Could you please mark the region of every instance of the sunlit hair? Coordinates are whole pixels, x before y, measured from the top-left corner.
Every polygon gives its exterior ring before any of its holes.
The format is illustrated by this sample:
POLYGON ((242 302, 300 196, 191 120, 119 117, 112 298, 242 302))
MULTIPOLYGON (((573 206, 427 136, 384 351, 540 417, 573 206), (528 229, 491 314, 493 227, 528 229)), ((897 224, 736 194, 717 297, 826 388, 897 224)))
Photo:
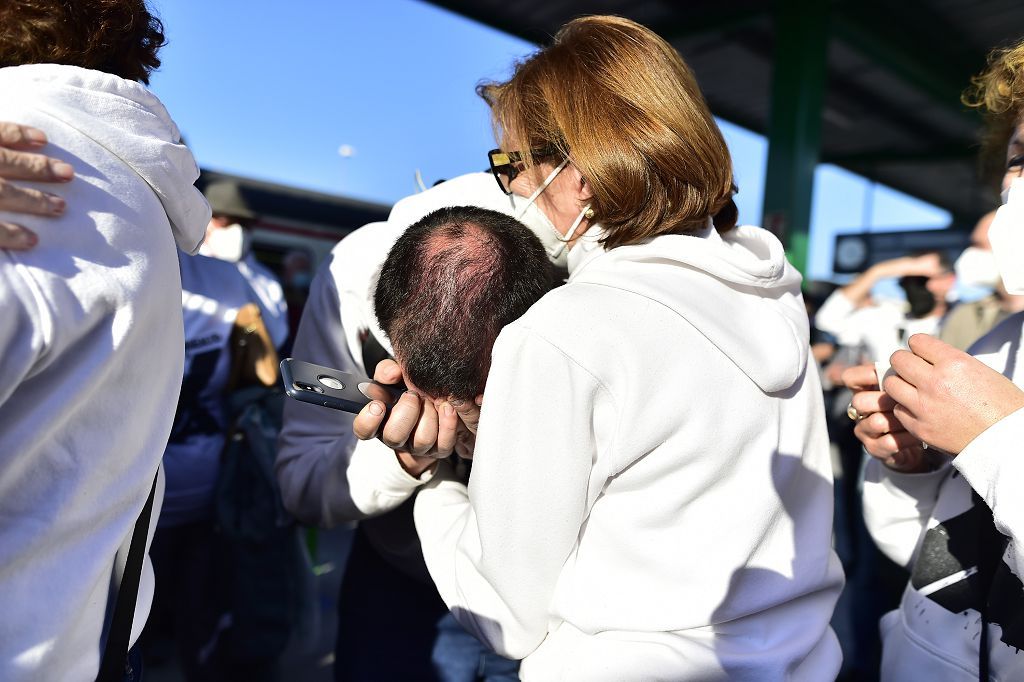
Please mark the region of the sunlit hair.
POLYGON ((970 86, 962 96, 962 103, 982 111, 986 119, 986 133, 983 142, 982 160, 985 165, 990 166, 987 170, 999 178, 1005 169, 1005 154, 1007 142, 1016 126, 1024 122, 1024 40, 1012 46, 993 50, 989 55, 987 68, 981 73, 973 77, 970 86))
POLYGON ((64 64, 96 70, 148 84, 150 72, 159 67, 158 51, 165 43, 162 22, 148 11, 144 0, 0 0, 0 67, 42 63, 64 64))
POLYGON ((734 227, 737 215, 732 199, 733 186, 732 162, 724 140, 706 104, 694 76, 677 51, 655 33, 628 19, 609 16, 591 16, 570 21, 555 35, 553 43, 517 65, 512 78, 504 83, 481 83, 477 92, 491 106, 496 136, 503 149, 526 152, 528 164, 549 159, 532 159, 530 150, 554 147, 578 168, 593 193, 594 220, 607 230, 606 248, 635 243, 662 233, 695 231, 704 227, 708 217, 717 215, 716 227, 723 232, 734 227))

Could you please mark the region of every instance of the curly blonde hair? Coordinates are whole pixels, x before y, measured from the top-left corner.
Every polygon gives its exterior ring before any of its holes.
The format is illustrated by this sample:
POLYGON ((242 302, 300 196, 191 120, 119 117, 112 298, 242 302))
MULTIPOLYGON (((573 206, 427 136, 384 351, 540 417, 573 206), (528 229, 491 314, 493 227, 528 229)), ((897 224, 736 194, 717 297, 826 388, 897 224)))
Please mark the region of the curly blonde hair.
POLYGON ((966 106, 980 110, 986 118, 986 130, 982 142, 982 163, 986 173, 1001 177, 1004 163, 1007 142, 1016 126, 1024 121, 1024 39, 1013 46, 993 50, 988 57, 988 67, 981 73, 971 78, 971 86, 963 93, 961 100, 966 106))
POLYGON ((990 116, 1007 116, 1015 122, 1024 114, 1024 40, 1013 46, 994 50, 988 56, 988 68, 971 79, 971 87, 964 93, 962 100, 967 106, 984 109, 990 116))

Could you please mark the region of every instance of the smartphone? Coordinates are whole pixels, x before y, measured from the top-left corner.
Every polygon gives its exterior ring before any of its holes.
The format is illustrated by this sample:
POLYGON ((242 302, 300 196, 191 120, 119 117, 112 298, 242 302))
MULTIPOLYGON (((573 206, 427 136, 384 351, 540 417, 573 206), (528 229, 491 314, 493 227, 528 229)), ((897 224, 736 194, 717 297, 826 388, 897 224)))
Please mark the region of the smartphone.
POLYGON ((358 413, 367 404, 373 400, 379 400, 385 404, 387 417, 391 408, 406 390, 403 384, 389 385, 381 384, 361 376, 287 357, 280 364, 281 374, 287 396, 304 402, 353 413, 358 413))

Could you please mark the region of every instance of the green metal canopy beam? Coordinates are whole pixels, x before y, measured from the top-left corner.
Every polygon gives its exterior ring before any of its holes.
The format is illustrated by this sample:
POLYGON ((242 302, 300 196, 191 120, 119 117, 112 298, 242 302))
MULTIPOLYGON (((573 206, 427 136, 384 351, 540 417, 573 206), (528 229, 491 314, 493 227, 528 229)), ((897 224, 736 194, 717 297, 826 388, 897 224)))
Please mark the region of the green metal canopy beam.
POLYGON ((803 273, 806 267, 811 204, 815 168, 819 160, 826 77, 827 48, 829 36, 829 3, 818 0, 779 0, 775 18, 776 38, 770 122, 768 132, 769 142, 764 205, 764 226, 781 238, 793 265, 803 273))

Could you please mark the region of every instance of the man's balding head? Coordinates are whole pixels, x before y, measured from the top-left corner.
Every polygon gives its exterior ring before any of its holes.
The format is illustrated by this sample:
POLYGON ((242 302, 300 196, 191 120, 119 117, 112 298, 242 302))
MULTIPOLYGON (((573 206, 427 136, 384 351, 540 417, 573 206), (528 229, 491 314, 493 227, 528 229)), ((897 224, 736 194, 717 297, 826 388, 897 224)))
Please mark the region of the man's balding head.
POLYGON ((470 399, 482 392, 490 364, 491 348, 502 327, 518 318, 552 286, 552 269, 540 241, 529 229, 510 216, 477 207, 449 207, 432 212, 413 225, 395 242, 384 264, 376 288, 374 303, 378 321, 391 341, 397 360, 410 381, 422 392, 431 397, 470 399))

